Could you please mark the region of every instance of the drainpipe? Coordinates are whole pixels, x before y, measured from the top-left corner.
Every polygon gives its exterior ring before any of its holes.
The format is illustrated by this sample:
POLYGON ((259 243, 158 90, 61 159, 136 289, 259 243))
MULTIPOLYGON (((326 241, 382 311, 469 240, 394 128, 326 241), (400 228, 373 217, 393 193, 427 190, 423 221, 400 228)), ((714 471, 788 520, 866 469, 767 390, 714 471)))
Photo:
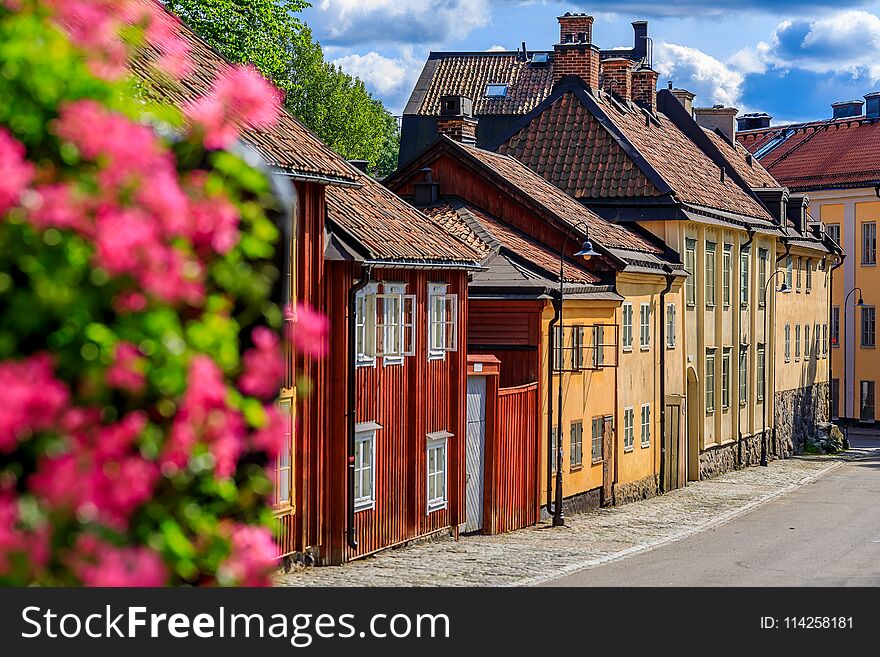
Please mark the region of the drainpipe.
MULTIPOLYGON (((833 291, 833 279, 834 271, 843 265, 845 255, 841 253, 837 258, 836 262, 830 269, 829 274, 828 313, 829 341, 830 343, 830 331, 832 326, 833 312, 833 301, 832 297, 833 291)), ((833 356, 834 350, 829 343, 828 347, 828 374, 829 378, 828 419, 831 423, 833 416, 831 405, 831 388, 833 377, 833 356)), ((839 408, 838 410, 838 418, 839 416, 839 408)))
MULTIPOLYGON (((737 429, 738 433, 737 450, 737 461, 738 467, 742 468, 742 443, 741 414, 739 409, 737 409, 737 429)), ((737 371, 739 371, 739 360, 741 347, 742 331, 742 313, 740 309, 737 325, 738 331, 738 337, 736 345, 736 361, 737 371)), ((741 245, 739 250, 740 256, 740 268, 742 265, 742 259, 741 257, 743 249, 750 248, 755 236, 755 230, 752 228, 748 228, 748 239, 745 243, 741 245)), ((737 303, 741 306, 741 298, 737 303)), ((731 362, 731 370, 733 367, 733 362, 731 362)), ((767 338, 764 336, 765 343, 767 338)))
MULTIPOLYGON (((776 259, 777 267, 779 262, 784 261, 790 254, 791 245, 789 240, 787 238, 783 238, 785 249, 784 253, 776 259)), ((773 455, 778 457, 778 451, 775 418, 775 412, 774 417, 773 425, 771 428, 772 433, 773 455)), ((774 368, 774 375, 773 379, 774 385, 773 395, 771 407, 775 409, 775 383, 775 365, 774 368)), ((776 315, 775 300, 776 296, 774 292, 774 306, 773 313, 774 325, 776 315)), ((767 402, 767 395, 765 395, 765 405, 767 402)), ((767 308, 765 308, 765 313, 767 312, 767 308)))
MULTIPOLYGON (((553 503, 553 494, 552 485, 553 479, 552 464, 555 457, 552 439, 553 417, 553 397, 552 393, 553 373, 553 361, 555 346, 555 328, 561 317, 561 300, 553 298, 554 316, 549 323, 548 362, 547 391, 548 405, 547 426, 548 436, 547 465, 546 469, 547 479, 547 498, 546 509, 548 514, 552 516, 556 512, 553 503)), ((559 430, 557 429, 557 441, 560 441, 559 430)))
POLYGON ((357 549, 358 543, 355 537, 354 519, 355 515, 354 485, 355 473, 355 465, 356 399, 355 395, 356 363, 357 359, 356 348, 356 306, 357 294, 369 284, 371 279, 371 270, 370 266, 364 266, 362 278, 349 289, 348 300, 348 370, 347 393, 348 417, 348 461, 347 494, 347 536, 348 546, 353 550, 357 549))
POLYGON ((659 387, 660 399, 660 432, 659 493, 665 493, 665 458, 667 441, 666 428, 666 367, 666 314, 667 310, 665 300, 674 282, 675 278, 670 267, 664 264, 663 269, 666 275, 666 286, 660 295, 660 307, 659 347, 660 353, 659 363, 660 373, 659 387))

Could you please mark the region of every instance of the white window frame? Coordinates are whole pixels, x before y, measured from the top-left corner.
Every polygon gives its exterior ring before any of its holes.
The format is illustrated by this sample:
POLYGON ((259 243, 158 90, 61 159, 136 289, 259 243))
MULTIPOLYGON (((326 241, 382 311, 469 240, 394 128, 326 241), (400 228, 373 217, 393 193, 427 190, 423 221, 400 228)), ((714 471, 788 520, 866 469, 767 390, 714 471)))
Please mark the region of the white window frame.
POLYGON ((796 272, 796 287, 795 289, 796 293, 800 293, 802 285, 802 257, 798 255, 797 259, 796 272))
POLYGON ((731 289, 732 267, 732 244, 726 242, 723 246, 722 263, 722 301, 723 307, 729 307, 731 303, 731 289))
POLYGON ((278 401, 278 411, 282 417, 285 428, 283 446, 275 460, 275 467, 273 491, 273 507, 278 508, 292 507, 293 501, 294 474, 293 461, 293 398, 285 398, 278 401), (281 474, 283 470, 287 472, 288 483, 287 489, 282 497, 281 493, 281 474))
POLYGON ((877 247, 877 223, 873 221, 862 222, 862 242, 861 265, 869 266, 873 266, 877 264, 877 259, 876 255, 877 247))
POLYGON ((675 303, 667 303, 667 316, 666 339, 666 347, 670 349, 674 349, 676 345, 676 321, 677 307, 675 303))
POLYGON ((717 243, 706 240, 705 245, 705 303, 706 307, 715 308, 717 299, 716 296, 717 254, 717 243))
POLYGON ((759 402, 763 401, 765 393, 766 363, 766 349, 764 343, 757 346, 757 362, 756 366, 757 372, 757 386, 756 395, 759 402))
POLYGON ((832 309, 831 316, 830 339, 832 348, 840 348, 840 306, 833 306, 832 309))
POLYGON ((706 367, 705 394, 706 414, 712 414, 715 412, 717 404, 716 396, 717 350, 716 348, 707 348, 706 355, 706 367), (709 365, 711 360, 711 369, 709 365), (710 394, 711 396, 711 404, 710 401, 710 394))
POLYGON ((357 486, 353 492, 354 498, 355 512, 373 509, 375 505, 376 439, 377 431, 383 427, 374 422, 356 424, 355 430, 355 487, 359 479, 360 473, 368 470, 369 476, 368 494, 364 496, 362 487, 360 496, 357 495, 357 486), (369 443, 370 451, 370 461, 368 467, 358 466, 361 459, 361 447, 369 443))
POLYGON ((582 325, 576 325, 571 328, 572 341, 571 360, 571 368, 574 372, 583 369, 585 345, 584 343, 585 333, 585 327, 582 325))
POLYGON ((876 306, 862 306, 861 328, 859 344, 861 348, 865 348, 872 349, 876 347, 876 306))
POLYGON ((594 464, 600 463, 604 460, 603 456, 604 422, 604 418, 600 416, 592 418, 591 425, 591 463, 594 464))
POLYGON ((454 435, 446 431, 427 433, 426 448, 426 514, 448 508, 448 439, 454 435), (437 470, 433 474, 430 469, 430 458, 432 450, 442 450, 443 459, 442 480, 442 497, 431 498, 431 480, 432 474, 437 475, 437 470))
POLYGON ((806 273, 805 290, 807 294, 810 294, 812 289, 812 271, 813 263, 812 258, 806 258, 806 273))
POLYGON ((815 359, 818 360, 822 358, 821 337, 821 325, 818 323, 814 323, 814 348, 813 350, 815 359))
POLYGON ((796 323, 795 328, 795 360, 796 362, 800 361, 801 355, 801 325, 796 323))
POLYGON ((642 302, 640 305, 640 350, 645 351, 650 350, 651 336, 651 304, 647 302, 642 302))
POLYGON ((583 420, 570 421, 569 442, 569 453, 570 469, 580 469, 583 465, 583 420), (577 434, 577 441, 575 441, 575 434, 577 434))
POLYGON ((448 283, 430 282, 428 286, 428 360, 443 360, 447 352, 457 351, 458 345, 458 319, 459 307, 457 294, 448 294, 448 283), (436 307, 438 303, 442 305, 442 320, 438 320, 436 307))
POLYGON ((356 320, 356 367, 371 367, 376 365, 375 349, 376 323, 376 297, 379 287, 379 282, 371 282, 357 293, 355 304, 356 320))
POLYGON ((624 409, 624 452, 632 452, 634 448, 634 407, 631 406, 624 409))
POLYGON ((811 330, 811 326, 808 324, 804 324, 804 359, 808 361, 811 357, 812 337, 811 330))
POLYGON ((646 448, 650 447, 651 421, 651 404, 643 404, 641 407, 641 447, 646 448))
POLYGON ((749 393, 748 355, 749 351, 747 345, 740 345, 738 366, 739 380, 738 382, 739 402, 741 406, 747 405, 749 393))
POLYGON ((828 324, 827 322, 823 324, 823 343, 822 347, 823 351, 823 358, 827 358, 829 346, 828 324))
POLYGON ((685 267, 688 274, 685 285, 686 301, 687 307, 694 307, 697 305, 696 274, 696 240, 689 238, 685 238, 685 267))
POLYGON ((622 346, 624 352, 631 352, 633 348, 633 305, 629 302, 624 302, 622 309, 622 331, 623 335, 622 346))
POLYGON ((789 255, 786 259, 786 275, 785 273, 786 281, 786 285, 789 290, 793 290, 793 256, 789 255))
POLYGON ((758 265, 759 269, 758 276, 758 303, 759 307, 763 307, 765 303, 763 296, 767 285, 768 263, 768 250, 761 247, 758 251, 758 265))
POLYGON ((415 314, 416 300, 415 295, 405 295, 407 284, 398 282, 384 282, 382 294, 376 294, 376 305, 377 313, 381 305, 381 314, 377 314, 375 343, 377 356, 383 356, 383 366, 403 364, 405 356, 415 355, 415 314))
POLYGON ((594 325, 592 333, 593 338, 592 343, 593 352, 592 359, 592 364, 594 369, 599 369, 605 365, 604 352, 604 325, 594 325))
POLYGON ((750 250, 741 250, 740 255, 740 305, 743 309, 749 306, 750 284, 751 277, 750 262, 750 250))
POLYGON ((784 360, 786 363, 791 361, 791 325, 788 323, 786 323, 784 329, 784 360))
POLYGON ((722 411, 727 411, 730 406, 731 378, 731 369, 732 347, 724 347, 722 351, 721 386, 721 405, 722 411))

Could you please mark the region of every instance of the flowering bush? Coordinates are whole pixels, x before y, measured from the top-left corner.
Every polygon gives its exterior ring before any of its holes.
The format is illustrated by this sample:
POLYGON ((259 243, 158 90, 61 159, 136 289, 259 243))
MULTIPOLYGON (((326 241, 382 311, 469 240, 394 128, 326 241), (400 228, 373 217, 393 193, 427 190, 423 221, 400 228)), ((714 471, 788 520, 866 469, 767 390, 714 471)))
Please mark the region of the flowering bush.
MULTIPOLYGON (((0 445, 0 583, 68 585, 265 585, 275 557, 266 498, 271 492, 270 468, 283 440, 284 424, 273 404, 282 377, 281 308, 271 300, 281 277, 273 261, 279 231, 266 214, 274 201, 266 178, 224 149, 236 140, 241 124, 270 125, 278 113, 278 93, 249 68, 237 68, 215 81, 212 94, 178 110, 145 100, 126 76, 126 63, 146 41, 161 55, 156 62, 170 79, 188 70, 187 45, 176 34, 174 20, 157 3, 141 0, 0 0, 0 242, 0 445)), ((322 351, 320 320, 308 315, 305 343, 313 353, 322 351)))

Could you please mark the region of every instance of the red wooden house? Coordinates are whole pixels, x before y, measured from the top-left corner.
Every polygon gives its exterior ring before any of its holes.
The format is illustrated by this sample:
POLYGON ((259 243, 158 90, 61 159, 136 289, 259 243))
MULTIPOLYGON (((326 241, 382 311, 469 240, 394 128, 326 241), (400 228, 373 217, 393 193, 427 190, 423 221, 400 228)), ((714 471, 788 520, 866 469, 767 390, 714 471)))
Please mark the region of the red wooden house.
MULTIPOLYGON (((480 253, 442 228, 338 156, 286 112, 272 130, 246 129, 242 139, 297 191, 291 231, 291 298, 306 303, 330 317, 330 354, 321 360, 301 358, 289 366, 279 404, 290 413, 289 447, 276 466, 275 508, 278 525, 279 556, 304 555, 318 563, 338 563, 408 540, 438 532, 457 533, 463 514, 465 403, 467 360, 465 346, 468 271, 479 269, 480 253)), ((228 63, 184 25, 180 30, 191 46, 195 70, 178 83, 157 76, 147 61, 135 66, 148 91, 179 105, 207 93, 209 83, 228 63)))

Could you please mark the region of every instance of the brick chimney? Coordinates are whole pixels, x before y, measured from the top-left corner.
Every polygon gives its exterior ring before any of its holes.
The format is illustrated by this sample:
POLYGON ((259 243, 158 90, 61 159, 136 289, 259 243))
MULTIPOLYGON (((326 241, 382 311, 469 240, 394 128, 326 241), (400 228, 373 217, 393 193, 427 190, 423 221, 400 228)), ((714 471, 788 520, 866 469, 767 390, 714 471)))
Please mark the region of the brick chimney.
POLYGON ((473 115, 471 98, 463 96, 440 96, 440 115, 437 119, 437 128, 438 134, 445 135, 457 142, 471 145, 476 144, 476 132, 478 121, 473 115))
POLYGON ((739 109, 732 107, 727 107, 720 105, 716 105, 711 108, 694 108, 696 122, 702 127, 712 130, 718 129, 730 143, 734 143, 736 135, 736 116, 739 109))
POLYGON ((656 112, 657 106, 657 92, 656 88, 658 77, 658 73, 652 69, 643 67, 632 72, 632 98, 634 101, 652 112, 656 112))
POLYGON ((602 78, 602 87, 605 92, 610 94, 614 93, 625 100, 628 101, 632 99, 632 69, 633 63, 629 58, 608 58, 601 62, 602 78))
POLYGON ((599 89, 599 65, 600 57, 599 48, 592 43, 592 31, 593 17, 585 14, 572 14, 568 11, 565 15, 558 17, 560 29, 560 43, 554 46, 554 59, 553 63, 554 85, 567 75, 576 75, 583 79, 592 89, 599 89))

